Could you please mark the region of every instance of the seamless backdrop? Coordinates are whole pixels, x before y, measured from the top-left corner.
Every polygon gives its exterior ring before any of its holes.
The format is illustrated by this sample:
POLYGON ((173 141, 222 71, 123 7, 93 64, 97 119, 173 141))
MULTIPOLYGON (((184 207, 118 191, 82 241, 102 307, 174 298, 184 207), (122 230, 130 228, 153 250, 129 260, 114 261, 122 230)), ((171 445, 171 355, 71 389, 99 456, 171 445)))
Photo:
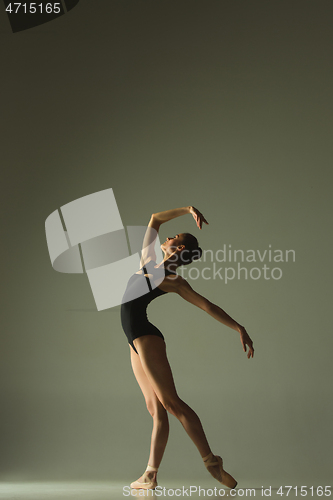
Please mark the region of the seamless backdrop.
MULTIPOLYGON (((150 306, 149 317, 163 332, 179 395, 198 412, 214 452, 223 455, 227 467, 242 485, 329 484, 332 468, 331 442, 332 394, 331 272, 332 230, 332 3, 307 1, 135 0, 83 0, 69 13, 43 26, 13 34, 5 14, 1 14, 1 179, 2 288, 1 367, 2 433, 1 476, 4 480, 93 479, 117 480, 128 484, 142 472, 148 459, 151 421, 130 367, 129 349, 120 325, 119 308, 97 312, 86 275, 59 274, 52 269, 46 245, 44 225, 47 215, 67 202, 112 186, 124 225, 145 225, 153 212, 194 204, 210 222, 200 233, 189 215, 161 227, 161 239, 179 232, 193 232, 203 249, 278 249, 295 251, 295 260, 276 264, 283 272, 281 279, 219 279, 189 279, 194 289, 222 307, 248 330, 254 341, 255 358, 247 360, 237 334, 171 293, 150 306)), ((178 422, 171 418, 170 439, 160 473, 160 484, 175 480, 202 483, 208 478, 197 451, 178 422)), ((203 261, 196 269, 214 265, 203 261)))

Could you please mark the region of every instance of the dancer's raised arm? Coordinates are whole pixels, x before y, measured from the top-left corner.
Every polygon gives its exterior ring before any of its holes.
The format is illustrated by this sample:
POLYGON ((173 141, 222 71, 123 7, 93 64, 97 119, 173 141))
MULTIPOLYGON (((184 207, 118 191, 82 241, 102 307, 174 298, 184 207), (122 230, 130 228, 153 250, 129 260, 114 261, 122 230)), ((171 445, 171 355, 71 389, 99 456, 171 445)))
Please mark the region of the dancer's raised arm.
POLYGON ((151 260, 156 260, 156 256, 154 248, 157 235, 162 224, 180 216, 188 214, 192 215, 199 229, 202 228, 203 223, 209 224, 201 212, 191 205, 186 207, 178 208, 155 213, 151 216, 145 236, 143 241, 141 263, 142 266, 151 260))
POLYGON ((161 212, 155 213, 152 216, 149 224, 153 224, 150 226, 153 227, 158 231, 161 224, 169 221, 180 216, 185 215, 191 213, 199 228, 201 230, 203 222, 209 224, 199 210, 192 206, 188 206, 186 207, 178 208, 161 212))

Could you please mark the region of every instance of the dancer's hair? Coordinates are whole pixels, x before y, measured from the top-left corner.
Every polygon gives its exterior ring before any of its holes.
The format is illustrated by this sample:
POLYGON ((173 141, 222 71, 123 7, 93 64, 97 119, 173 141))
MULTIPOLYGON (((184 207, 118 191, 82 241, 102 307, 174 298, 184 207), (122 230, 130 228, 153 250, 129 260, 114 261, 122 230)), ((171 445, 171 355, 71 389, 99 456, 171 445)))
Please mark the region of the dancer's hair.
POLYGON ((197 239, 193 235, 189 233, 182 233, 182 244, 186 247, 182 251, 179 256, 179 265, 187 265, 191 263, 195 260, 201 259, 202 254, 202 250, 199 246, 197 239))

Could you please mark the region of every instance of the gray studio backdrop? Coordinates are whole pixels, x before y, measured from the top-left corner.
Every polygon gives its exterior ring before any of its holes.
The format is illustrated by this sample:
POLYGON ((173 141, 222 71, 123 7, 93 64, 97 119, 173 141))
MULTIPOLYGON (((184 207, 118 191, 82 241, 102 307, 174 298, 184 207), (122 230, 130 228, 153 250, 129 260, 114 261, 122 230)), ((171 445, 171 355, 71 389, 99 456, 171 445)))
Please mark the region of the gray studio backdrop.
MULTIPOLYGON (((60 274, 52 269, 46 244, 44 224, 49 214, 68 202, 112 187, 124 225, 146 225, 152 212, 194 204, 211 223, 200 232, 189 214, 161 227, 161 240, 180 232, 193 232, 203 249, 212 249, 214 261, 196 263, 190 284, 245 326, 255 342, 255 358, 248 360, 242 350, 238 335, 179 297, 171 294, 153 302, 148 317, 164 333, 179 395, 199 414, 214 452, 223 455, 227 469, 244 485, 328 484, 332 467, 331 445, 332 387, 332 335, 328 312, 331 306, 332 64, 332 3, 307 1, 137 0, 82 0, 70 13, 40 27, 12 34, 6 16, 1 13, 1 134, 2 270, 1 387, 2 417, 1 476, 3 480, 102 479, 128 483, 140 476, 148 460, 151 420, 130 366, 129 347, 120 325, 119 306, 98 313, 86 275, 60 274), (227 248, 267 252, 264 261, 242 263, 253 276, 242 274, 226 282, 222 271, 213 276, 213 268, 238 267, 236 262, 217 262, 215 251, 227 248), (284 261, 268 262, 269 251, 282 250, 284 261), (263 266, 281 269, 273 276, 263 274, 263 266), (285 262, 285 250, 292 250, 289 261, 285 262)), ((160 472, 160 484, 181 480, 200 484, 209 478, 198 453, 178 421, 172 417, 170 438, 160 472)))

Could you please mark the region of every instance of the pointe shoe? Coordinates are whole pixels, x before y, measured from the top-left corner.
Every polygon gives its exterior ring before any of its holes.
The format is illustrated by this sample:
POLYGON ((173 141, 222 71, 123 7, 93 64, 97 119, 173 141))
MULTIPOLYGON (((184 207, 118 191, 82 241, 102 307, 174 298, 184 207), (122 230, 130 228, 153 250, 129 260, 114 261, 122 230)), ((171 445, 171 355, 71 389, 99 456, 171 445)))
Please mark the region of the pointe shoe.
MULTIPOLYGON (((139 482, 139 480, 135 481, 130 484, 131 489, 146 489, 144 490, 151 489, 155 489, 157 485, 157 481, 150 480, 147 476, 148 481, 143 482, 139 482)), ((145 477, 147 472, 157 472, 159 468, 155 468, 149 465, 148 465, 144 475, 145 477)))
POLYGON ((229 474, 223 469, 223 461, 221 457, 215 456, 211 453, 208 456, 203 458, 205 465, 207 469, 215 479, 216 479, 222 484, 232 489, 234 489, 237 485, 237 481, 229 474), (215 470, 217 465, 219 466, 219 471, 215 470))

